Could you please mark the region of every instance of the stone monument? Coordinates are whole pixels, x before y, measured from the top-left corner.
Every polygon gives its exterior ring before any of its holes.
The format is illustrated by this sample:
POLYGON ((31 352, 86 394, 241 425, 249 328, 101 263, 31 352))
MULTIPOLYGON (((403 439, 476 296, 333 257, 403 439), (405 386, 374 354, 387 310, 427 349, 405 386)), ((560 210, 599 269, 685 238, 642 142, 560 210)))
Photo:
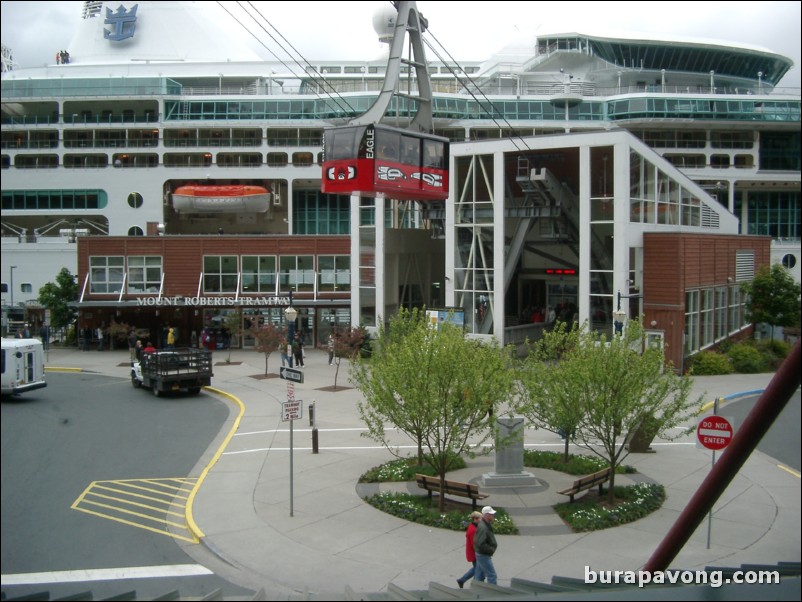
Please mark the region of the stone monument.
POLYGON ((484 486, 497 487, 514 487, 535 486, 539 484, 534 475, 523 470, 523 452, 524 418, 519 417, 497 419, 499 430, 495 453, 495 468, 494 472, 482 474, 482 481, 484 486))

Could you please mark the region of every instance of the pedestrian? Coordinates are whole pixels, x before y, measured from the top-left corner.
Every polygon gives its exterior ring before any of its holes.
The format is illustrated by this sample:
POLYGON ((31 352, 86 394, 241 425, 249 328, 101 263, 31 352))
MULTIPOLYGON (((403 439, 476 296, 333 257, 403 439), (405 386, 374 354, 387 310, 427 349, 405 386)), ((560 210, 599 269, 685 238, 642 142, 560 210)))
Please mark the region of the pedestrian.
POLYGON ((103 340, 104 336, 102 327, 97 327, 95 334, 96 335, 97 343, 97 349, 98 351, 102 351, 103 345, 103 340))
POLYGON ((489 584, 497 585, 497 575, 492 558, 497 548, 497 542, 492 527, 496 511, 490 506, 484 506, 481 512, 482 517, 477 526, 476 532, 474 536, 474 548, 476 555, 476 568, 473 580, 483 582, 486 580, 489 584))
POLYGON ((286 338, 282 337, 279 343, 279 349, 281 357, 281 363, 282 367, 285 366, 292 367, 290 361, 288 357, 288 347, 287 343, 286 338))
POLYGON ((150 341, 147 341, 146 345, 145 346, 142 351, 142 355, 144 356, 148 354, 153 353, 157 351, 150 341))
POLYGON ((458 585, 460 589, 464 588, 464 584, 473 577, 476 571, 476 555, 474 547, 474 543, 475 535, 478 523, 482 518, 482 514, 477 511, 473 511, 469 516, 469 523, 466 529, 465 535, 466 539, 466 544, 465 553, 467 562, 471 563, 471 566, 465 574, 457 580, 458 585))
POLYGON ((137 339, 135 346, 135 357, 136 361, 141 362, 144 349, 142 343, 141 339, 137 339))
POLYGON ((304 358, 303 343, 300 334, 296 332, 295 340, 293 341, 292 350, 294 357, 296 366, 299 368, 304 368, 304 358))
POLYGON ((137 358, 136 354, 137 338, 135 331, 131 329, 128 336, 128 342, 130 359, 133 363, 137 358))
POLYGON ((168 326, 166 338, 166 347, 169 349, 173 349, 175 345, 175 331, 172 326, 168 326))
POLYGON ((332 333, 330 333, 327 340, 328 356, 328 365, 332 365, 334 360, 334 356, 335 346, 334 338, 332 333))
POLYGON ((30 328, 28 323, 25 323, 23 333, 23 338, 27 339, 31 338, 30 328))

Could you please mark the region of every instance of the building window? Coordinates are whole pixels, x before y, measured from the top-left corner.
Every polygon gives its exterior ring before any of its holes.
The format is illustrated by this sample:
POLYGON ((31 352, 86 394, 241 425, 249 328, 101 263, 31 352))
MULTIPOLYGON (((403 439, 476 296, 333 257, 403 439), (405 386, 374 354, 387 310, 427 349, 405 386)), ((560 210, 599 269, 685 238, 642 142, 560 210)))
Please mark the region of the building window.
POLYGON ((729 330, 730 334, 737 333, 740 329, 742 318, 742 297, 740 287, 739 285, 730 286, 729 307, 729 330))
POLYGON ((29 294, 33 292, 32 284, 30 283, 23 282, 20 286, 20 291, 23 293, 27 293, 29 294))
POLYGON ((122 285, 125 271, 125 260, 124 256, 101 256, 97 257, 90 257, 90 292, 99 294, 120 293, 122 289, 122 285))
POLYGON ((131 236, 144 236, 144 232, 142 228, 138 226, 133 226, 128 229, 128 235, 131 236))
POLYGON ((313 291, 315 275, 314 270, 314 256, 310 255, 303 255, 301 256, 281 256, 279 265, 280 267, 280 290, 285 291, 289 290, 298 291, 313 291))
MULTIPOLYGON (((761 235, 767 235, 777 239, 799 239, 802 234, 800 227, 802 220, 802 194, 798 191, 786 191, 748 191, 747 212, 748 234, 761 235)), ((736 198, 735 207, 735 214, 740 215, 742 207, 740 198, 736 198)))
POLYGON ((700 333, 701 337, 700 344, 701 348, 707 347, 713 343, 714 333, 714 304, 715 298, 713 289, 706 289, 701 291, 700 333))
POLYGON ((319 282, 318 291, 323 292, 350 291, 350 256, 318 256, 318 262, 319 282))
POLYGON ((163 261, 161 256, 128 256, 128 284, 127 288, 129 293, 155 293, 159 291, 161 287, 162 269, 163 261))
POLYGON ((204 292, 209 293, 233 293, 237 291, 238 268, 238 258, 235 256, 204 256, 203 263, 203 276, 204 292))
POLYGON ((276 281, 277 265, 275 256, 270 255, 268 256, 242 256, 242 272, 241 293, 276 293, 276 281))
POLYGON ((699 290, 695 291, 686 291, 686 298, 685 303, 686 307, 685 320, 685 341, 684 350, 686 355, 691 355, 699 350, 699 290))
POLYGON ((715 306, 716 320, 716 333, 715 337, 718 342, 727 336, 727 313, 728 309, 727 300, 727 287, 725 286, 715 288, 716 302, 715 306))

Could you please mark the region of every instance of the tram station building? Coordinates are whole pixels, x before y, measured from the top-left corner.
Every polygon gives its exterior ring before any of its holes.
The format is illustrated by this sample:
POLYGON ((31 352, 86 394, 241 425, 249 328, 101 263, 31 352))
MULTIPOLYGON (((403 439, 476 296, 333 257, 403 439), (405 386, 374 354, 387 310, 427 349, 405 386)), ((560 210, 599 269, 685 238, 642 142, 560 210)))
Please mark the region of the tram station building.
MULTIPOLYGON (((429 61, 434 134, 449 144, 448 198, 414 200, 327 193, 323 184, 324 132, 355 120, 377 98, 387 76, 388 57, 314 60, 302 72, 257 54, 217 26, 205 4, 141 1, 124 44, 104 36, 103 3, 87 3, 76 24, 69 64, 18 68, 4 47, 2 83, 2 275, 4 315, 23 310, 35 330, 45 315, 36 300, 39 290, 65 267, 78 277, 77 328, 90 331, 123 322, 157 338, 168 323, 178 329, 178 344, 187 344, 204 330, 215 332, 223 346, 250 347, 249 325, 267 322, 285 326, 285 309, 292 303, 308 344, 321 344, 335 325, 379 326, 402 307, 457 308, 464 312, 466 335, 518 346, 542 333, 551 316, 613 334, 617 325, 641 316, 651 338, 679 370, 691 356, 726 339, 750 335, 740 288, 763 265, 782 263, 800 281, 801 129, 800 90, 781 87, 794 62, 768 49, 702 40, 648 39, 565 32, 549 33, 478 62, 429 61), (185 192, 204 189, 259 191, 258 198, 187 198, 185 192), (163 30, 192 30, 191 45, 164 39, 163 30), (224 332, 233 319, 239 334, 224 332)), ((384 125, 403 128, 412 104, 400 96, 384 125)), ((399 89, 415 91, 416 80, 402 67, 399 89)))

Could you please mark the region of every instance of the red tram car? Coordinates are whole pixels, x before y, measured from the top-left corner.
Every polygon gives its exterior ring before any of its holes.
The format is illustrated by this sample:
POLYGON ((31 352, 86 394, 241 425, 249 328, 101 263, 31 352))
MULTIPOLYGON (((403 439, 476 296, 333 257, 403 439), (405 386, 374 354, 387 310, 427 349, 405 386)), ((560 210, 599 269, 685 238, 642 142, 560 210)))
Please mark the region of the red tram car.
POLYGON ((322 184, 322 192, 330 194, 355 194, 371 196, 381 193, 395 199, 426 201, 439 201, 447 199, 449 186, 448 175, 449 139, 420 132, 414 132, 378 124, 348 126, 327 129, 324 133, 324 154, 322 184))

